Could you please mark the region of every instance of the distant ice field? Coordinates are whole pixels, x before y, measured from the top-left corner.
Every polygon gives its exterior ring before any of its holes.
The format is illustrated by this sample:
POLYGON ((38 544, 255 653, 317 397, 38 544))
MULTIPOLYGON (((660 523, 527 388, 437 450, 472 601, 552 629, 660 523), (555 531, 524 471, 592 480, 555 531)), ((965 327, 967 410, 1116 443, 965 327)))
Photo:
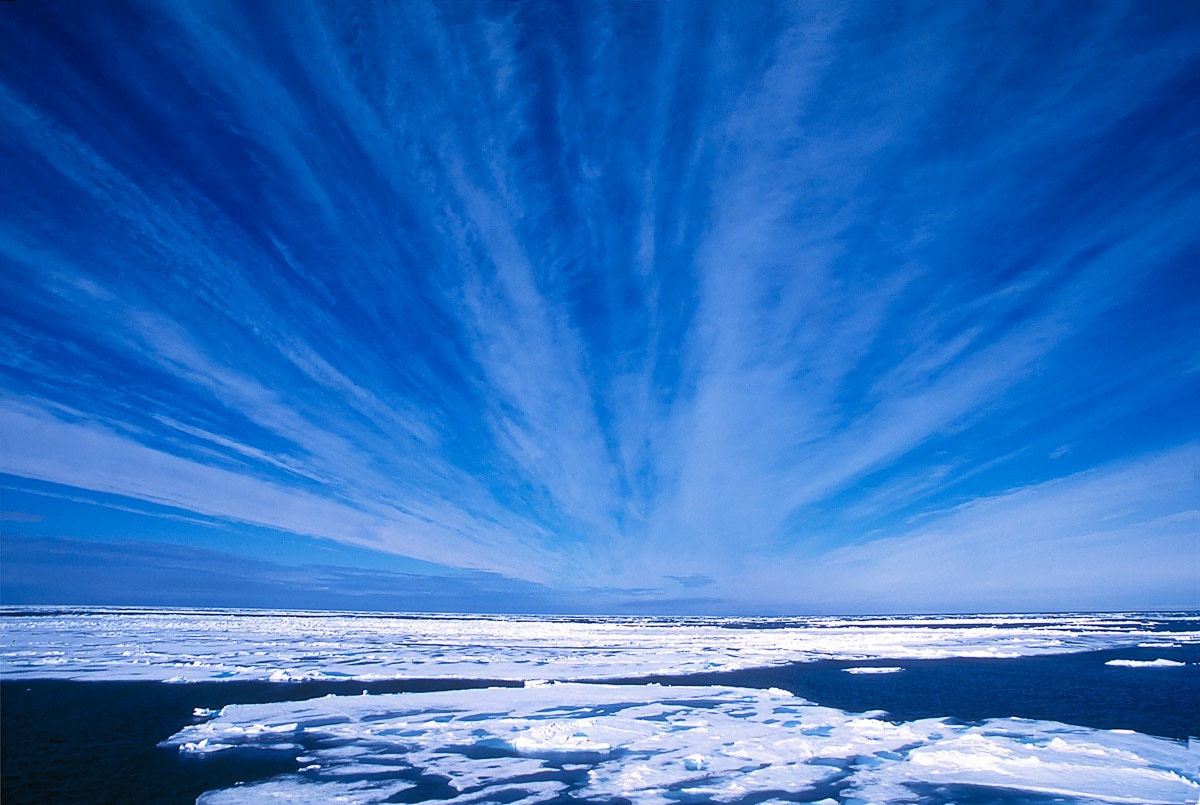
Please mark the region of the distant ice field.
POLYGON ((100 791, 118 792, 113 802, 153 790, 153 802, 213 805, 266 802, 611 803, 696 803, 862 805, 869 803, 1200 803, 1200 741, 1186 737, 1200 733, 1200 613, 802 619, 582 618, 393 615, 229 610, 7 609, 0 612, 4 698, 3 793, 5 803, 89 802, 100 791))
POLYGON ((1021 657, 1143 645, 1200 645, 1200 617, 1170 614, 1039 615, 783 619, 681 618, 550 618, 507 616, 446 616, 222 610, 164 610, 5 608, 0 611, 0 673, 5 677, 166 681, 245 680, 458 678, 588 680, 735 670, 822 659, 857 660, 1021 657))

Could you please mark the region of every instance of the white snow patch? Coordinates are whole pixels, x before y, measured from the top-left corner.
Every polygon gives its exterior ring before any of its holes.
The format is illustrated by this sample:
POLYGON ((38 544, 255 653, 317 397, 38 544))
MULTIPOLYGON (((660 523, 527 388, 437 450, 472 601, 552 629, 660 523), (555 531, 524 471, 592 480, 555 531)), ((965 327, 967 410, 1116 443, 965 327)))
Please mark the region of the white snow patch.
POLYGON ((340 783, 327 781, 313 782, 299 775, 273 779, 262 783, 203 794, 197 801, 197 805, 240 805, 254 803, 291 803, 295 805, 326 805, 330 803, 371 803, 384 802, 389 798, 414 787, 410 782, 393 782, 385 784, 364 781, 347 783, 340 783))

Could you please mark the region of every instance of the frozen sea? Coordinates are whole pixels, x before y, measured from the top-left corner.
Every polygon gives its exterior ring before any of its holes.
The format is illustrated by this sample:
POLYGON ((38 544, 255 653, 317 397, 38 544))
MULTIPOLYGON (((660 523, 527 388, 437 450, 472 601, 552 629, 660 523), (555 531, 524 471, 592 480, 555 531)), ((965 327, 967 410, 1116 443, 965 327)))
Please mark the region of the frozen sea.
POLYGON ((1145 613, 829 618, 621 618, 403 615, 242 610, 7 608, 0 609, 0 767, 3 803, 110 802, 199 803, 703 803, 1200 803, 1200 613, 1145 613))

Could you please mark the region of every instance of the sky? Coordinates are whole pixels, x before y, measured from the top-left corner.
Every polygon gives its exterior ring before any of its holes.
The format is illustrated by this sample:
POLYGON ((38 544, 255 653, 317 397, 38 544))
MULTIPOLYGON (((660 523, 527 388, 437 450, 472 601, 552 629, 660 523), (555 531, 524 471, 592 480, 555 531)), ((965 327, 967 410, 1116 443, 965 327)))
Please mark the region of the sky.
POLYGON ((0 3, 0 603, 98 603, 468 611, 773 614, 1200 608, 1200 6, 1190 2, 1045 4, 625 3, 256 3, 117 0, 109 3, 0 3))

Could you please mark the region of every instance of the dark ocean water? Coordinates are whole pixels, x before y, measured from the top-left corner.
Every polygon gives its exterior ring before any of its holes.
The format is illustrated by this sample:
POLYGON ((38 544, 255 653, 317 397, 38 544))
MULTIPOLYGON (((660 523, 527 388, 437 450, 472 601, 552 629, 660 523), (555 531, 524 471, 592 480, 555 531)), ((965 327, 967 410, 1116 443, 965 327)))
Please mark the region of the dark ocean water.
MULTIPOLYGON (((416 680, 382 683, 317 683, 220 682, 173 685, 156 682, 76 682, 56 680, 0 681, 0 769, 3 805, 74 803, 192 803, 203 792, 295 770, 294 754, 236 750, 199 757, 156 746, 193 720, 193 707, 216 708, 233 703, 300 700, 324 695, 439 690, 514 684, 487 680, 416 680)), ((1102 729, 1126 729, 1179 740, 1200 734, 1200 645, 1167 648, 1136 648, 1014 659, 968 659, 856 662, 826 661, 724 673, 635 679, 628 682, 699 685, 713 684, 783 688, 820 704, 854 712, 884 710, 896 722, 938 716, 969 722, 996 717, 1018 717, 1059 721, 1102 729), (1161 658, 1190 663, 1184 667, 1132 668, 1105 665, 1111 659, 1155 660, 1161 658), (889 674, 848 674, 844 667, 899 666, 905 670, 889 674)), ((996 800, 996 790, 958 786, 926 793, 930 802, 1056 802, 1055 798, 996 800)), ((429 799, 444 798, 448 793, 430 790, 429 799)))
POLYGON ((202 719, 193 718, 193 708, 218 709, 228 704, 303 700, 333 694, 417 692, 520 685, 513 682, 486 680, 411 680, 384 682, 207 682, 174 685, 150 681, 106 681, 23 680, 0 682, 0 800, 4 805, 105 804, 117 805, 193 803, 202 792, 295 770, 294 753, 276 756, 259 750, 233 751, 198 756, 156 746, 181 728, 202 719))
POLYGON ((885 710, 891 720, 902 721, 948 716, 965 722, 1011 717, 1056 721, 1101 729, 1124 729, 1180 740, 1200 736, 1200 644, 1167 648, 1130 648, 1013 659, 981 659, 825 661, 768 668, 684 676, 668 676, 621 680, 670 684, 727 685, 784 689, 817 703, 851 712, 885 710), (1113 659, 1148 661, 1166 659, 1189 664, 1181 667, 1126 667, 1105 665, 1113 659), (849 674, 843 669, 855 667, 902 667, 904 671, 887 674, 849 674))

